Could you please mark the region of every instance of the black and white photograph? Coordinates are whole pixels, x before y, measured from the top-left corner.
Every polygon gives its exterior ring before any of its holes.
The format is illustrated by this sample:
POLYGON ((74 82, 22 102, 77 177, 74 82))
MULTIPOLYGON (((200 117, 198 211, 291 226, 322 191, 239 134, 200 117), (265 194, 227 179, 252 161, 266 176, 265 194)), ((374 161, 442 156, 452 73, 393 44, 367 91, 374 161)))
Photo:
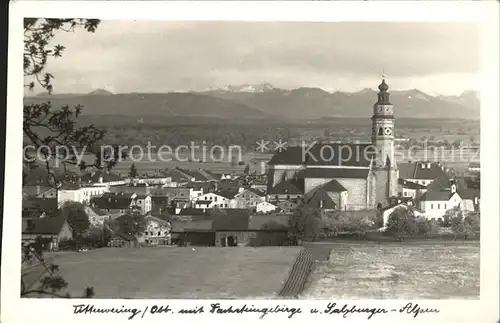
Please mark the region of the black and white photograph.
MULTIPOLYGON (((223 19, 130 19, 110 19, 95 11, 95 15, 27 15, 22 17, 22 80, 14 91, 23 97, 7 108, 19 138, 7 137, 7 158, 16 160, 11 183, 7 165, 5 188, 21 205, 10 209, 6 194, 4 215, 21 230, 8 235, 20 238, 3 243, 19 250, 5 262, 15 262, 20 274, 9 279, 21 301, 34 299, 221 300, 285 300, 325 301, 333 313, 334 302, 386 300, 484 300, 482 279, 488 274, 498 288, 498 273, 486 272, 483 265, 498 267, 498 231, 489 231, 487 242, 481 234, 489 224, 498 226, 498 205, 487 205, 498 189, 498 154, 495 135, 490 121, 486 135, 483 120, 499 114, 483 102, 485 82, 482 25, 479 21, 437 20, 312 21, 223 19)), ((381 1, 379 11, 390 10, 390 3, 381 1)), ((21 70, 10 71, 21 80, 21 70)))

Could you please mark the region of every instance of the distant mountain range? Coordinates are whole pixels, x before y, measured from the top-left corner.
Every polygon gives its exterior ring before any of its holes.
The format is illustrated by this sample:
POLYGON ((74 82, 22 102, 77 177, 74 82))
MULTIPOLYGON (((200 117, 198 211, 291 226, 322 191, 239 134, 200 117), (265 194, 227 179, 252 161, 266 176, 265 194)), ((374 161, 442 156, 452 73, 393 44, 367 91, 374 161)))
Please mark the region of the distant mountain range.
MULTIPOLYGON (((366 118, 371 116, 378 91, 367 89, 352 93, 338 91, 333 93, 327 92, 319 88, 304 87, 291 90, 276 88, 267 82, 262 84, 245 84, 238 86, 229 86, 197 92, 143 93, 114 94, 106 90, 98 89, 86 94, 41 94, 24 98, 25 104, 41 102, 49 100, 56 106, 82 104, 86 115, 164 116, 177 116, 231 118, 313 119, 328 117, 366 118)), ((480 104, 478 94, 473 91, 467 91, 459 96, 431 96, 417 89, 391 92, 391 102, 395 105, 396 117, 407 118, 450 118, 479 119, 480 104)))

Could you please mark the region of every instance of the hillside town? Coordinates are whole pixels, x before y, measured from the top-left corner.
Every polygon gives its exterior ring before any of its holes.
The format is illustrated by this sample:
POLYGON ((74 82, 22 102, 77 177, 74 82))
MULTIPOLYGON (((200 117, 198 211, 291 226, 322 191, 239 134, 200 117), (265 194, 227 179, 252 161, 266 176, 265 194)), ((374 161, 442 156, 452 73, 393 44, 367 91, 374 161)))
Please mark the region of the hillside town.
MULTIPOLYGON (((133 247, 198 245, 219 247, 297 244, 297 215, 315 210, 327 224, 329 213, 340 217, 362 217, 372 222, 367 230, 384 231, 396 210, 403 210, 444 228, 450 227, 450 216, 459 212, 464 216, 480 213, 479 164, 471 163, 467 172, 458 174, 438 161, 412 160, 397 163, 395 157, 394 108, 389 99, 388 86, 383 79, 373 109, 371 143, 318 143, 308 148, 305 160, 303 147, 290 147, 267 157, 255 158, 248 163, 244 174, 218 173, 208 169, 192 169, 177 167, 161 170, 154 175, 143 174, 135 164, 131 165, 128 176, 105 170, 93 170, 82 173, 67 171, 60 174, 59 184, 55 187, 49 182, 45 168, 37 164, 24 171, 23 190, 22 241, 27 243, 41 236, 47 240, 46 248, 51 251, 73 249, 79 251, 100 247, 133 247), (351 151, 368 150, 363 156, 341 156, 346 145, 351 151), (325 150, 343 158, 326 159, 318 158, 325 150)), ((314 235, 313 239, 331 235, 333 231, 324 230, 314 235)))

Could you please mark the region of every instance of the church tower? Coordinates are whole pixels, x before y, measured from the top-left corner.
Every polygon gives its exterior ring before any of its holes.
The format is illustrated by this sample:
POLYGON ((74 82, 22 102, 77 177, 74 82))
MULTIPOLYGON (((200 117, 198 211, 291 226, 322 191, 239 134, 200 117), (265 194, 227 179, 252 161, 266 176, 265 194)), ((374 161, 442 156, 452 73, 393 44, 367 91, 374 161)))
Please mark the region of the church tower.
POLYGON ((372 144, 375 148, 377 153, 372 165, 375 176, 375 189, 376 203, 380 203, 384 205, 389 197, 397 195, 398 170, 395 158, 394 135, 394 125, 395 121, 394 114, 394 108, 389 99, 388 86, 383 78, 381 85, 377 86, 379 90, 377 102, 373 105, 372 128, 372 137, 371 135, 372 144))

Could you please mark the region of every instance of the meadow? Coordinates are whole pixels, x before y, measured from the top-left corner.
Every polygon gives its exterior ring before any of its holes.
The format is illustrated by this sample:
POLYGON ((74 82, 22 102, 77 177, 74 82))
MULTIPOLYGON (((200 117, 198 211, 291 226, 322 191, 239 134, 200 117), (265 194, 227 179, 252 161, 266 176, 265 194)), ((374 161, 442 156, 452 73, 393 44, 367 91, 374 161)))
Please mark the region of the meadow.
POLYGON ((479 299, 480 273, 479 248, 479 242, 428 242, 386 243, 382 244, 346 242, 326 243, 317 245, 318 249, 331 248, 329 260, 323 259, 316 263, 307 285, 302 295, 302 299, 479 299))
POLYGON ((60 266, 60 274, 68 283, 67 291, 74 297, 79 297, 87 286, 94 286, 95 298, 131 298, 194 299, 198 298, 227 299, 249 298, 262 299, 274 298, 280 289, 300 249, 295 247, 231 248, 220 248, 198 247, 193 248, 165 247, 150 248, 108 248, 92 250, 85 252, 67 252, 56 254, 47 254, 48 260, 60 266))
MULTIPOLYGON (((67 291, 77 298, 87 286, 94 286, 96 298, 155 298, 174 299, 178 298, 257 299, 274 299, 287 278, 293 263, 301 248, 289 247, 233 248, 196 248, 159 247, 131 249, 100 249, 79 253, 69 253, 47 254, 48 259, 59 265, 61 274, 69 284, 67 291)), ((337 242, 311 243, 305 245, 312 253, 315 264, 300 299, 474 299, 479 297, 479 242, 456 242, 452 241, 428 242, 423 241, 398 243, 354 242, 337 242)))

